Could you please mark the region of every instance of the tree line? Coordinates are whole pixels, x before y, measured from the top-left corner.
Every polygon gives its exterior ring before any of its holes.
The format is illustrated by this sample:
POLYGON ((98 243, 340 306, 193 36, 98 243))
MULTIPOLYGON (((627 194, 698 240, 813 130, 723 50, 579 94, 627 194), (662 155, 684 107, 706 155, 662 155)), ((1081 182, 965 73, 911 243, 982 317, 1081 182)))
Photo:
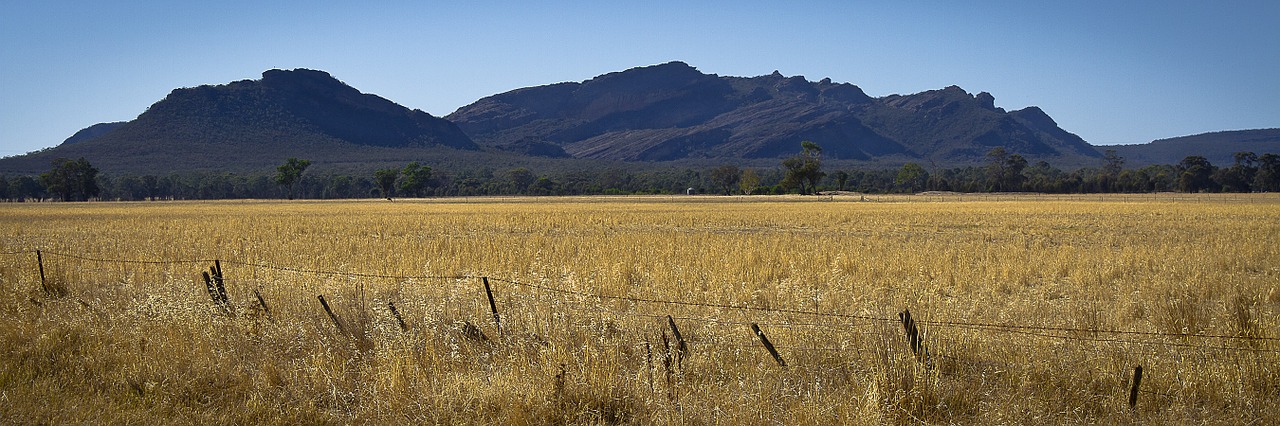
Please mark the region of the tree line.
POLYGON ((927 191, 1075 193, 1222 192, 1280 192, 1280 154, 1235 153, 1232 164, 1218 167, 1201 156, 1188 156, 1177 164, 1126 168, 1123 158, 1108 150, 1098 167, 1087 167, 1068 172, 1041 161, 1030 163, 1022 156, 999 147, 988 152, 986 164, 940 169, 910 162, 898 168, 825 170, 819 145, 805 141, 797 155, 784 159, 774 168, 745 168, 730 163, 708 169, 659 169, 631 172, 611 169, 538 172, 522 167, 500 170, 484 167, 448 173, 414 161, 402 167, 379 169, 367 175, 306 173, 311 161, 291 158, 278 167, 275 174, 179 173, 164 175, 102 175, 86 159, 56 159, 48 172, 35 176, 0 176, 0 199, 11 201, 65 200, 269 199, 274 198, 332 199, 506 195, 597 195, 664 194, 737 194, 754 195, 846 191, 866 193, 913 193, 927 191))

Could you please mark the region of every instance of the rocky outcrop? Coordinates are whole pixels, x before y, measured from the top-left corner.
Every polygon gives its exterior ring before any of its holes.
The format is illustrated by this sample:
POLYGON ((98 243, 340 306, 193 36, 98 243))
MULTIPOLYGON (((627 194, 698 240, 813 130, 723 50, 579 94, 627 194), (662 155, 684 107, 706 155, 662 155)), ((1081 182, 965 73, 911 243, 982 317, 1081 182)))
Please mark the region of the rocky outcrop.
POLYGON ((985 91, 973 96, 957 86, 914 94, 871 98, 855 85, 823 79, 815 83, 801 76, 786 77, 779 72, 757 77, 725 77, 703 73, 680 61, 602 75, 591 80, 520 89, 484 98, 447 116, 482 145, 503 146, 529 137, 559 146, 574 157, 628 161, 667 161, 694 158, 776 158, 795 154, 801 140, 811 140, 824 147, 824 157, 866 161, 884 157, 927 159, 947 163, 979 160, 995 145, 1032 158, 1095 157, 1099 154, 1080 138, 1062 129, 1036 107, 1009 112, 995 106, 995 97, 985 91))

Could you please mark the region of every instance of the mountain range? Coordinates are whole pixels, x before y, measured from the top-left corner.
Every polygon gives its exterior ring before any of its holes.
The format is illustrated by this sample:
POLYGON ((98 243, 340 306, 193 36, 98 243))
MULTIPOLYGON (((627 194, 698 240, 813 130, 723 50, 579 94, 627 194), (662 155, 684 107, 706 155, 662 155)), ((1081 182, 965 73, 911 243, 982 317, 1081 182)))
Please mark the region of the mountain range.
POLYGON ((994 98, 985 92, 973 96, 957 86, 912 95, 871 98, 855 85, 824 79, 814 83, 801 76, 786 77, 779 73, 747 78, 705 74, 680 61, 602 75, 580 83, 562 83, 516 90, 482 99, 447 116, 481 145, 499 148, 515 143, 540 143, 558 146, 571 157, 629 161, 671 161, 695 158, 774 159, 795 154, 802 139, 822 145, 824 157, 841 160, 935 161, 946 163, 980 161, 990 149, 999 145, 1028 157, 1073 161, 1099 157, 1097 151, 1080 138, 1059 128, 1047 114, 1035 107, 1009 112, 994 106, 994 98))
MULTIPOLYGON (((985 154, 995 147, 1064 168, 1100 164, 1100 149, 1058 126, 1048 114, 1034 106, 1012 111, 995 106, 995 97, 985 92, 973 94, 955 86, 908 95, 870 97, 855 85, 774 73, 755 77, 727 77, 703 73, 681 61, 604 74, 589 80, 523 88, 486 97, 441 118, 360 91, 319 70, 266 70, 261 79, 177 89, 129 122, 95 124, 75 134, 56 147, 21 156, 0 159, 0 173, 34 173, 46 170, 52 158, 86 158, 106 173, 167 173, 187 171, 268 172, 288 157, 308 158, 319 166, 359 172, 416 161, 451 170, 485 167, 622 167, 738 165, 771 166, 800 150, 800 140, 817 142, 829 164, 887 168, 909 162, 948 166, 985 163, 985 154)), ((1135 163, 1177 161, 1207 144, 1221 147, 1236 134, 1228 131, 1210 139, 1174 140, 1114 148, 1135 163)), ((1250 140, 1277 141, 1276 132, 1258 131, 1250 140)))
POLYGON ((1100 150, 1112 149, 1126 159, 1126 164, 1132 166, 1155 164, 1176 164, 1189 155, 1203 156, 1215 165, 1228 165, 1234 163, 1234 154, 1238 152, 1254 152, 1255 154, 1272 153, 1280 154, 1280 128, 1215 132, 1156 140, 1146 144, 1132 145, 1119 145, 1099 147, 1100 150))

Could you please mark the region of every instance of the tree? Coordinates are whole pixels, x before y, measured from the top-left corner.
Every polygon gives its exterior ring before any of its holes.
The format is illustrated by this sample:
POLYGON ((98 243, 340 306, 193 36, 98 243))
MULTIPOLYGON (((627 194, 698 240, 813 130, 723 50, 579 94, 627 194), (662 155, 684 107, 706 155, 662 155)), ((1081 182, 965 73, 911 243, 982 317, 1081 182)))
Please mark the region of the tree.
POLYGON ((1011 154, 1007 160, 1005 169, 1006 173, 1004 180, 1005 190, 1010 191, 1021 191, 1026 178, 1023 172, 1028 164, 1027 160, 1019 154, 1011 154))
POLYGON ((1214 166, 1203 156, 1187 156, 1178 164, 1177 169, 1179 174, 1178 181, 1179 190, 1186 192, 1194 192, 1209 191, 1214 189, 1214 183, 1211 178, 1213 173, 1214 166))
POLYGON ((83 158, 73 161, 66 158, 57 158, 52 163, 53 169, 40 175, 40 181, 45 187, 49 194, 57 196, 64 201, 87 200, 92 197, 97 196, 100 190, 96 182, 98 170, 83 158))
POLYGON ((988 191, 1003 191, 1003 178, 1006 173, 1005 168, 1008 157, 1007 150, 1003 147, 995 147, 989 151, 986 155, 988 159, 988 165, 986 169, 986 174, 988 185, 988 191))
POLYGON ((723 165, 711 171, 710 176, 712 183, 723 189, 725 195, 730 195, 738 184, 741 177, 741 172, 737 166, 733 165, 723 165))
POLYGON ((761 178, 755 169, 744 169, 738 183, 741 190, 744 195, 750 195, 760 186, 761 178))
POLYGON ((1234 164, 1230 167, 1217 170, 1212 178, 1222 186, 1222 190, 1226 192, 1250 192, 1252 188, 1258 169, 1257 165, 1258 160, 1258 156, 1252 152, 1237 152, 1233 154, 1234 164))
POLYGON ((909 193, 917 192, 924 188, 929 179, 929 175, 922 166, 913 162, 908 162, 898 172, 895 179, 895 185, 909 193))
POLYGON ((1120 189, 1119 180, 1120 174, 1122 173, 1125 160, 1123 157, 1119 156, 1116 150, 1109 149, 1104 151, 1104 164, 1098 176, 1098 190, 1104 192, 1115 192, 1120 189))
POLYGON ((1266 153, 1259 157, 1259 166, 1254 181, 1255 188, 1260 191, 1271 192, 1280 191, 1280 155, 1270 153, 1266 153))
POLYGON ((44 198, 47 193, 44 185, 31 176, 18 176, 10 180, 9 185, 9 189, 10 197, 15 200, 22 200, 30 198, 44 198))
POLYGON ((526 193, 531 185, 537 180, 537 176, 532 172, 529 169, 521 167, 507 171, 507 179, 513 187, 515 193, 522 194, 526 193))
POLYGON ((420 197, 424 196, 424 191, 429 185, 432 175, 432 169, 428 166, 422 166, 417 162, 410 162, 401 172, 402 178, 400 181, 399 188, 402 195, 420 197))
POLYGON ((152 200, 159 196, 159 190, 160 192, 158 176, 150 175, 146 175, 141 178, 147 199, 152 200))
POLYGON ((1018 154, 1009 154, 1004 147, 995 147, 987 155, 989 161, 986 171, 989 191, 1001 192, 1008 191, 1021 191, 1025 177, 1021 172, 1028 166, 1025 158, 1018 154))
POLYGON ((388 200, 392 199, 396 181, 399 176, 400 171, 397 169, 379 169, 374 173, 375 182, 383 197, 388 200))
POLYGON ((838 191, 844 191, 847 183, 850 177, 849 173, 843 170, 838 170, 831 175, 836 179, 838 186, 838 191))
POLYGON ((783 160, 782 165, 786 170, 782 184, 786 187, 799 187, 800 194, 808 194, 812 191, 816 191, 816 184, 826 175, 821 170, 821 147, 812 141, 802 141, 802 152, 795 156, 783 160))
POLYGON ((275 177, 275 183, 287 187, 287 196, 290 201, 294 198, 294 188, 296 183, 300 181, 302 173, 310 166, 311 160, 301 160, 291 157, 286 160, 285 164, 276 167, 278 172, 275 177))

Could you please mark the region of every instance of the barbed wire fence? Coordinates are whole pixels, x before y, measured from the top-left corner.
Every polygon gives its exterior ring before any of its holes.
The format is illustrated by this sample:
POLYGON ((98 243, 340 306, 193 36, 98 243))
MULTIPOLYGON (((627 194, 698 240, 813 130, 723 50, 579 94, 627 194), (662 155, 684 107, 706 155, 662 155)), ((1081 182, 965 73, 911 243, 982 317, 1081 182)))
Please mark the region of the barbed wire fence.
MULTIPOLYGON (((695 354, 732 353, 731 359, 772 359, 781 368, 817 375, 873 373, 871 365, 856 365, 848 360, 889 357, 914 358, 918 367, 943 377, 986 380, 986 374, 1016 369, 1007 361, 982 358, 978 346, 1027 356, 1064 344, 1132 361, 1174 359, 1159 366, 1176 365, 1188 358, 1237 357, 1262 365, 1280 360, 1280 338, 1261 334, 1271 330, 1246 334, 1181 333, 952 320, 914 318, 908 306, 893 316, 799 309, 786 307, 641 297, 575 290, 550 284, 554 279, 522 279, 471 274, 451 275, 372 273, 276 265, 267 262, 211 259, 118 259, 47 250, 12 250, 0 252, 12 269, 35 270, 40 282, 34 288, 52 298, 68 295, 70 282, 123 283, 147 278, 188 288, 198 299, 203 289, 220 314, 235 315, 237 308, 278 320, 285 312, 318 311, 310 297, 315 297, 338 332, 351 337, 368 332, 352 328, 352 322, 398 328, 402 333, 429 321, 447 325, 469 340, 491 342, 514 338, 545 340, 555 337, 581 339, 594 333, 617 334, 623 350, 643 359, 653 388, 653 371, 665 371, 669 388, 672 372, 695 354), (648 325, 642 330, 618 331, 622 319, 648 325), (226 289, 229 283, 238 301, 233 303, 226 289), (191 277, 201 270, 204 283, 191 277), (30 268, 19 266, 29 258, 30 268), (223 266, 235 273, 224 274, 223 266)), ((1175 373, 1161 372, 1161 380, 1142 388, 1142 364, 1124 379, 1129 406, 1135 406, 1139 393, 1171 401, 1180 398, 1175 373)))

